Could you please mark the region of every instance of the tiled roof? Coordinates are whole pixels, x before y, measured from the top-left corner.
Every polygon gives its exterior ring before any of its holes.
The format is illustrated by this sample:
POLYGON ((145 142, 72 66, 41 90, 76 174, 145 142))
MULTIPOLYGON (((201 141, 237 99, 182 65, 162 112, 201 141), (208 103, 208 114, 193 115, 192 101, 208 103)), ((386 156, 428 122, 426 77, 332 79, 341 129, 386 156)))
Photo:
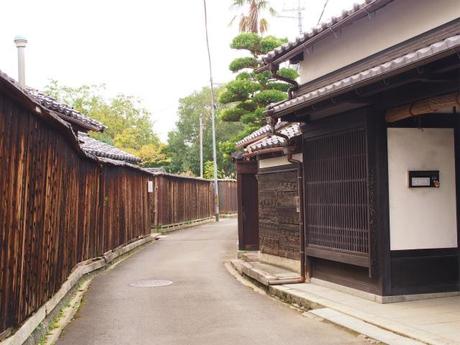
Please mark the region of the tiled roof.
POLYGON ((161 167, 151 167, 149 168, 145 168, 143 169, 153 174, 155 174, 166 173, 166 172, 165 168, 161 167))
POLYGON ((78 132, 78 139, 80 143, 80 146, 85 152, 98 157, 107 158, 115 160, 124 161, 130 163, 139 163, 140 159, 137 157, 110 145, 90 137, 86 133, 78 132))
MULTIPOLYGON (((259 140, 248 145, 245 149, 245 153, 249 153, 258 151, 269 148, 286 146, 288 144, 285 138, 280 136, 274 135, 266 135, 265 137, 259 140)), ((302 132, 300 127, 300 123, 290 123, 276 132, 278 132, 286 136, 291 139, 297 136, 301 135, 302 132)))
POLYGON ((52 124, 54 128, 68 137, 70 145, 81 155, 85 158, 99 162, 117 166, 131 168, 144 173, 151 173, 137 165, 140 160, 136 157, 111 146, 90 138, 84 133, 78 133, 78 139, 69 122, 65 121, 57 112, 53 112, 38 102, 36 98, 31 96, 30 92, 26 91, 12 78, 0 70, 0 85, 1 91, 13 97, 25 107, 32 115, 52 124), (108 153, 108 149, 115 150, 108 153), (106 147, 101 149, 101 144, 106 147), (97 147, 100 149, 95 149, 97 147))
POLYGON ((333 93, 342 92, 352 87, 384 77, 389 74, 422 61, 447 52, 460 47, 460 35, 456 35, 396 58, 371 68, 367 69, 334 82, 325 86, 289 100, 273 104, 268 107, 268 111, 273 114, 281 112, 287 112, 290 108, 298 106, 305 106, 309 103, 312 103, 319 98, 333 94, 333 93))
POLYGON ((0 78, 7 82, 32 101, 41 106, 50 112, 51 116, 60 118, 68 123, 75 123, 89 130, 102 131, 106 128, 103 124, 84 115, 78 112, 68 105, 61 103, 35 89, 27 87, 23 87, 14 79, 10 77, 5 73, 0 70, 0 78))
POLYGON ((34 99, 40 104, 49 110, 56 112, 61 118, 69 122, 74 123, 89 130, 99 131, 102 132, 106 127, 101 123, 82 114, 66 104, 59 102, 53 98, 40 92, 40 91, 31 88, 27 88, 25 91, 34 99))
POLYGON ((329 33, 333 34, 335 29, 344 24, 351 21, 356 20, 364 16, 368 15, 373 11, 394 0, 364 0, 359 3, 355 3, 350 10, 344 10, 340 16, 331 18, 329 21, 322 23, 314 27, 309 31, 304 33, 296 39, 276 48, 262 57, 261 59, 264 64, 268 64, 276 59, 280 58, 285 54, 298 47, 307 45, 309 41, 324 33, 328 34, 329 33))
MULTIPOLYGON (((260 139, 265 137, 267 133, 268 133, 272 130, 270 125, 266 125, 253 132, 236 143, 236 148, 241 148, 247 146, 247 145, 260 139)), ((283 121, 279 121, 275 126, 276 130, 287 125, 288 123, 283 121)))
POLYGON ((253 132, 236 143, 236 147, 238 148, 242 148, 243 147, 247 144, 264 136, 265 136, 265 134, 270 132, 271 127, 268 125, 266 125, 253 132))

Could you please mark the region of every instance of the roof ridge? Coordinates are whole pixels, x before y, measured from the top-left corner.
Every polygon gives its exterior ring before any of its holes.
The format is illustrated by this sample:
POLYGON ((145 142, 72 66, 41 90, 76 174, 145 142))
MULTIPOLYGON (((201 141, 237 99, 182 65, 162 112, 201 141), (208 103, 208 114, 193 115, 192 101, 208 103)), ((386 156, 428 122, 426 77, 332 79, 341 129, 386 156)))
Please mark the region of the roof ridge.
POLYGON ((32 97, 40 104, 49 110, 54 111, 65 120, 71 122, 75 119, 80 124, 86 125, 90 129, 98 131, 102 131, 107 128, 105 125, 98 121, 74 109, 73 107, 54 98, 37 89, 29 87, 23 87, 23 91, 32 97))

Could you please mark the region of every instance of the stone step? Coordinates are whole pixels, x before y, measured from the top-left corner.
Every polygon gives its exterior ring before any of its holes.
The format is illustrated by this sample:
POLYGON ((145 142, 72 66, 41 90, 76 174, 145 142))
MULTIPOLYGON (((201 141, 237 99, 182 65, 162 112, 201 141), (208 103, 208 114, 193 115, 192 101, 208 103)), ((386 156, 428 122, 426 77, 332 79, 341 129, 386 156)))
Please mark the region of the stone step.
POLYGON ((241 274, 243 274, 253 279, 266 286, 288 284, 296 284, 301 282, 302 280, 301 276, 298 274, 282 268, 259 262, 248 262, 240 259, 236 259, 231 261, 233 267, 241 274))

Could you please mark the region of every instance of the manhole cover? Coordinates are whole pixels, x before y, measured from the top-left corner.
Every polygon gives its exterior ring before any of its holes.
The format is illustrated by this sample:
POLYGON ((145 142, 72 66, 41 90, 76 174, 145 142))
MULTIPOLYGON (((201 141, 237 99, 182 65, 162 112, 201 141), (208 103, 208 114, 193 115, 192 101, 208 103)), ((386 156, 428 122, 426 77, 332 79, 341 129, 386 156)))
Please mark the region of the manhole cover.
POLYGON ((147 279, 145 280, 141 280, 128 284, 132 287, 146 288, 151 287, 159 287, 171 285, 174 282, 167 280, 159 280, 151 279, 147 279))

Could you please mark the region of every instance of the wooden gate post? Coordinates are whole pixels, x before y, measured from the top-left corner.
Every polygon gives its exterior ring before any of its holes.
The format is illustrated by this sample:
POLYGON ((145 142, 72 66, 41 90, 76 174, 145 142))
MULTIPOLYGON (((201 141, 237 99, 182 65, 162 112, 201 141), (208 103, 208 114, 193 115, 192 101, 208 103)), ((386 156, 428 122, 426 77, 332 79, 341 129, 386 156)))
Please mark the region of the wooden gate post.
POLYGON ((257 172, 257 161, 250 161, 236 160, 237 180, 238 208, 238 228, 239 250, 259 250, 259 235, 258 212, 258 188, 256 176, 257 172))

